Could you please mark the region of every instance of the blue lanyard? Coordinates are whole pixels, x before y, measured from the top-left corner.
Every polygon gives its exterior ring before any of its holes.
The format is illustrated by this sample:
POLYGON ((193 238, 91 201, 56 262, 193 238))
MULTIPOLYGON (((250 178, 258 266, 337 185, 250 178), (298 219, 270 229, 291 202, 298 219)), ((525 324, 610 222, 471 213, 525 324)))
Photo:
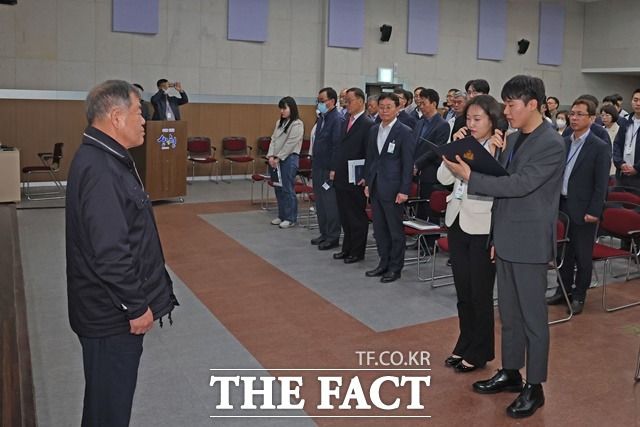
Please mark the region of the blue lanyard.
POLYGON ((567 160, 565 165, 565 169, 567 167, 573 158, 577 154, 580 149, 584 144, 586 140, 586 137, 580 144, 573 152, 573 154, 570 153, 570 155, 567 160))

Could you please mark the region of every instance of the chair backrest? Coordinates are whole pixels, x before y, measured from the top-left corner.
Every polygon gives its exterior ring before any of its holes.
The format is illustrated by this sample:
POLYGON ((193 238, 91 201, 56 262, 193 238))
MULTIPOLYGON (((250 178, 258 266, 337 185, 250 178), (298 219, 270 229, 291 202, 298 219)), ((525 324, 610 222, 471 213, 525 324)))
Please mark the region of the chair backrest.
POLYGON ((213 147, 214 151, 216 148, 211 146, 211 139, 207 137, 187 137, 187 154, 190 155, 194 154, 199 155, 203 155, 210 156, 213 147))
POLYGON ((564 241, 568 239, 569 227, 570 220, 567 214, 561 211, 558 212, 557 229, 557 238, 558 242, 564 241))
POLYGON ((429 203, 430 207, 434 212, 443 213, 445 212, 447 207, 447 203, 446 199, 452 192, 441 190, 433 191, 429 199, 429 203))
POLYGON ((267 136, 263 136, 265 137, 260 137, 258 140, 258 153, 261 157, 267 154, 271 143, 271 137, 267 136))
POLYGON ((59 169, 60 163, 61 158, 63 157, 62 150, 64 143, 60 142, 54 144, 54 147, 52 155, 51 164, 52 169, 53 169, 57 171, 59 169))
POLYGON ((299 159, 298 171, 301 172, 308 172, 312 170, 312 161, 311 157, 307 156, 302 157, 302 155, 299 159))
POLYGON ((613 207, 605 206, 600 224, 600 228, 614 237, 630 239, 629 232, 640 230, 640 213, 634 209, 627 209, 619 207, 613 207))
POLYGON ((635 188, 631 187, 613 186, 608 188, 606 200, 612 202, 619 202, 630 203, 636 205, 640 205, 640 191, 635 188))
POLYGON ((300 156, 309 155, 310 153, 311 140, 308 138, 303 138, 303 139, 300 151, 300 156))
POLYGON ((419 197, 419 184, 415 182, 412 181, 410 188, 409 195, 408 195, 410 199, 419 197))
POLYGON ((229 137, 224 137, 222 143, 223 153, 225 156, 230 155, 247 155, 247 145, 246 138, 242 137, 234 136, 229 137))

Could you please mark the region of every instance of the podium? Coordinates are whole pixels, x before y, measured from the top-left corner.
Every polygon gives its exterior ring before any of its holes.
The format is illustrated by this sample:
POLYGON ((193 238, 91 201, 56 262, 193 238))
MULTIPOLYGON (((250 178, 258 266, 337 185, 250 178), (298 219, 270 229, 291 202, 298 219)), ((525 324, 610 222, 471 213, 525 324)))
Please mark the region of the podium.
POLYGON ((158 200, 174 198, 181 198, 186 195, 186 186, 187 164, 186 160, 187 146, 187 123, 182 121, 150 121, 146 122, 145 143, 141 146, 129 149, 146 190, 152 200, 158 200))

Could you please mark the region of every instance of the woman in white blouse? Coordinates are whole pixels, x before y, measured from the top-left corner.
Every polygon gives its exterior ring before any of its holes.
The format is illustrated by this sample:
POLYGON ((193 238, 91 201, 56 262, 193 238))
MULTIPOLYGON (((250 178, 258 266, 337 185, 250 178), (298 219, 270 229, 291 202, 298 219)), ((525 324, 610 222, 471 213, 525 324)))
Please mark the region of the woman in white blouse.
MULTIPOLYGON (((494 359, 494 319, 493 292, 495 276, 495 268, 487 244, 491 221, 492 198, 467 194, 467 183, 458 176, 453 174, 443 161, 437 172, 437 179, 444 185, 453 185, 453 191, 448 198, 445 222, 448 228, 448 237, 452 270, 458 301, 457 305, 459 317, 460 333, 456 344, 450 357, 446 359, 445 365, 453 367, 456 372, 470 372, 494 359)), ((466 118, 466 125, 452 137, 454 141, 471 135, 494 156, 497 142, 504 137, 498 127, 498 122, 502 117, 502 109, 497 101, 489 95, 481 95, 467 101, 463 114, 466 118)))
POLYGON ((292 97, 285 97, 279 101, 280 118, 276 123, 267 155, 271 175, 275 176, 279 168, 282 187, 274 185, 278 206, 278 218, 273 219, 270 223, 284 229, 295 225, 297 218, 297 212, 298 206, 294 186, 295 177, 298 170, 299 154, 303 140, 304 126, 300 119, 296 102, 292 97))

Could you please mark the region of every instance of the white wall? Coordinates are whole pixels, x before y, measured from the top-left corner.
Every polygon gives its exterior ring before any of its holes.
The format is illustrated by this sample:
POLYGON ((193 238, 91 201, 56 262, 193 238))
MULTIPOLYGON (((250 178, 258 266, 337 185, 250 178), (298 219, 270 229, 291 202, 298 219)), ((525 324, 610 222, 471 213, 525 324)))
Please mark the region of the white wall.
MULTIPOLYGON (((629 93, 637 82, 630 77, 581 74, 582 62, 596 63, 593 32, 584 35, 589 44, 583 59, 583 32, 586 20, 603 19, 604 24, 595 26, 599 34, 610 28, 616 41, 623 38, 614 24, 621 12, 618 7, 608 8, 610 1, 586 4, 572 0, 557 0, 566 6, 564 61, 562 67, 537 65, 539 0, 508 0, 506 58, 499 62, 476 59, 478 6, 475 0, 441 0, 439 54, 432 56, 406 54, 408 0, 366 0, 365 45, 363 49, 349 49, 326 47, 327 0, 270 0, 269 41, 265 43, 230 41, 226 40, 227 0, 160 0, 160 32, 154 36, 111 32, 111 0, 19 0, 18 6, 0 6, 0 89, 87 90, 95 84, 109 78, 119 78, 141 83, 149 93, 155 90, 155 80, 162 77, 182 81, 189 94, 245 96, 292 96, 314 98, 320 86, 331 85, 338 89, 349 86, 364 86, 364 82, 374 80, 378 67, 398 65, 398 79, 412 89, 419 85, 435 88, 442 94, 451 87, 462 87, 470 78, 485 78, 490 82, 493 96, 498 96, 503 83, 515 74, 533 74, 545 80, 548 94, 558 96, 563 104, 569 103, 580 93, 591 92, 600 97, 613 92, 629 93), (391 42, 379 42, 379 27, 385 23, 393 26, 391 42), (516 54, 516 43, 521 37, 532 41, 527 55, 516 54)), ((614 0, 622 4, 636 5, 638 0, 614 0)))

